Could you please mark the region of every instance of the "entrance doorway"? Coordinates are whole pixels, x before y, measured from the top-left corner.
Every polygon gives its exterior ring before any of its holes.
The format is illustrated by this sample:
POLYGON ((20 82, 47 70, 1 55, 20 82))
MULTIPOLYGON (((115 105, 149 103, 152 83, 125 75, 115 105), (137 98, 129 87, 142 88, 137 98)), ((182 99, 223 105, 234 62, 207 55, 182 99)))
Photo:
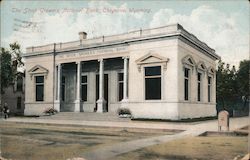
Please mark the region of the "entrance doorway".
MULTIPOLYGON (((108 113, 108 99, 109 101, 108 92, 108 74, 104 74, 104 98, 106 102, 104 111, 107 111, 108 113)), ((99 98, 99 75, 100 74, 96 75, 96 102, 99 98)), ((96 113, 97 109, 97 103, 96 106, 94 110, 96 113)))

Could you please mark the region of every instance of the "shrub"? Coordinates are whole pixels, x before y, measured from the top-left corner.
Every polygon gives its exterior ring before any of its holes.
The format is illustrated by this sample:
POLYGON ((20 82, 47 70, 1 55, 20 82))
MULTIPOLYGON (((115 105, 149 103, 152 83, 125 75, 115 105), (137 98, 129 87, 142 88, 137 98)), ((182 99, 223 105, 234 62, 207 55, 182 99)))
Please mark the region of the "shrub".
POLYGON ((51 115, 53 115, 58 112, 56 109, 52 108, 47 108, 43 113, 51 115))
POLYGON ((131 115, 131 111, 127 108, 120 108, 117 110, 118 114, 119 115, 131 115))

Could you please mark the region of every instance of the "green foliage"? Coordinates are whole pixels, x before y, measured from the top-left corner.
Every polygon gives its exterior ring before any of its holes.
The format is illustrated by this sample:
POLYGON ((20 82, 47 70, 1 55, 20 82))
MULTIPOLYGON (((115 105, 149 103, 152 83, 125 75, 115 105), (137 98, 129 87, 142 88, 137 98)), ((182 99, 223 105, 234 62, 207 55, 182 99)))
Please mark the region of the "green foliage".
POLYGON ((241 61, 240 64, 239 69, 237 75, 237 83, 239 91, 240 92, 238 92, 240 96, 241 96, 244 101, 244 106, 246 106, 248 101, 249 101, 250 96, 249 89, 250 85, 249 87, 250 80, 249 82, 250 68, 250 60, 243 60, 245 61, 241 61))
POLYGON ((2 88, 5 88, 9 86, 13 80, 14 76, 13 72, 11 59, 11 55, 8 51, 3 48, 1 48, 1 84, 2 88))
POLYGON ((230 67, 229 63, 225 65, 225 63, 219 60, 218 67, 216 74, 217 77, 216 82, 216 89, 217 103, 220 108, 218 108, 219 110, 224 109, 228 110, 229 111, 234 109, 238 109, 243 107, 243 109, 247 109, 246 105, 249 100, 249 68, 250 62, 249 60, 245 60, 240 62, 240 65, 238 71, 236 71, 235 67, 230 67), (242 99, 244 102, 244 104, 242 104, 242 99))
POLYGON ((54 115, 55 114, 59 112, 55 109, 53 108, 52 108, 47 108, 43 113, 50 115, 54 115))
POLYGON ((118 115, 122 115, 126 114, 131 115, 131 111, 127 108, 119 108, 117 111, 118 115))
POLYGON ((12 84, 16 77, 18 72, 17 73, 17 68, 23 66, 22 58, 21 56, 20 45, 15 42, 15 43, 9 45, 10 47, 9 49, 3 48, 1 48, 0 56, 1 66, 1 92, 3 92, 4 88, 6 88, 10 85, 12 84))

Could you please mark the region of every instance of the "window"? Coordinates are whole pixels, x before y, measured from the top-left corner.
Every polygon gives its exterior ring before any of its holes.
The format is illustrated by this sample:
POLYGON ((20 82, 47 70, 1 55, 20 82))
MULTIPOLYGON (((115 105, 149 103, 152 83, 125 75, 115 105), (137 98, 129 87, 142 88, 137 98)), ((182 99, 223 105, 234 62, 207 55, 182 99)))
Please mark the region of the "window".
POLYGON ((62 91, 61 89, 61 95, 62 101, 65 101, 65 90, 66 92, 65 87, 65 76, 62 76, 62 80, 61 87, 62 91))
POLYGON ((44 76, 37 76, 35 77, 36 89, 36 101, 44 101, 44 76))
POLYGON ((198 84, 197 85, 197 100, 200 101, 201 101, 201 76, 202 74, 198 72, 197 79, 198 84))
POLYGON ((87 101, 87 77, 85 74, 83 77, 82 75, 81 82, 81 100, 86 101, 87 101))
POLYGON ((189 79, 190 69, 186 68, 184 70, 184 100, 189 100, 189 79))
POLYGON ((161 66, 155 66, 153 67, 145 67, 145 98, 146 100, 150 100, 161 99, 161 66))
POLYGON ((118 91, 119 95, 118 99, 120 102, 123 98, 123 82, 124 84, 123 79, 123 73, 118 73, 118 91))
POLYGON ((212 80, 210 76, 208 76, 208 102, 211 102, 211 80, 212 80))
POLYGON ((17 97, 17 109, 21 109, 21 97, 17 97))
POLYGON ((17 91, 23 91, 23 81, 22 77, 17 77, 17 82, 16 86, 17 84, 16 88, 17 86, 17 91))

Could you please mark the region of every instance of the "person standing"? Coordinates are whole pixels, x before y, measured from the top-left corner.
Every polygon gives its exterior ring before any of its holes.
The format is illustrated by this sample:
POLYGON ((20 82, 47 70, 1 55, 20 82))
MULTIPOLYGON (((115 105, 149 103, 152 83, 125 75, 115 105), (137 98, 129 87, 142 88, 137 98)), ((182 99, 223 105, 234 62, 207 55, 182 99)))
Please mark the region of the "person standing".
POLYGON ((9 117, 8 113, 9 115, 9 111, 8 104, 6 103, 4 103, 3 110, 4 114, 4 118, 7 119, 9 117))

